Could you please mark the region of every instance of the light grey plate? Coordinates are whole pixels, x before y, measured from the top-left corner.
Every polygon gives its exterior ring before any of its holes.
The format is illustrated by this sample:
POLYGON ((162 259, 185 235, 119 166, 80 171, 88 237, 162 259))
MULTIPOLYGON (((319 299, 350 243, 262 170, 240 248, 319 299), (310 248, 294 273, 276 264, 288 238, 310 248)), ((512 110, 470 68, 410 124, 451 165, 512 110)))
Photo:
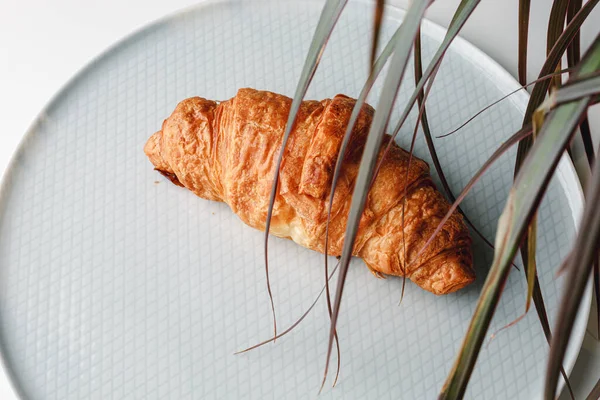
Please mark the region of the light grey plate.
MULTIPOLYGON (((263 268, 263 234, 243 225, 225 205, 203 200, 159 177, 143 154, 143 144, 182 99, 193 95, 224 100, 246 86, 293 95, 322 2, 274 1, 212 1, 154 24, 115 46, 82 71, 49 105, 24 140, 5 177, 0 198, 0 334, 4 359, 21 394, 32 399, 211 399, 316 398, 323 366, 329 322, 323 300, 297 329, 276 343, 241 356, 232 353, 270 337, 272 324, 263 268)), ((338 387, 326 390, 321 399, 379 398, 434 399, 452 364, 473 311, 493 252, 475 239, 477 283, 458 293, 439 298, 408 283, 403 304, 399 306, 401 279, 376 280, 358 259, 352 264, 348 279, 339 327, 343 366, 338 387)), ((530 399, 538 395, 548 349, 534 311, 521 322, 484 346, 466 396, 473 399, 530 399)), ((457 40, 445 59, 427 105, 434 134, 446 133, 484 106, 517 87, 515 81, 494 62, 462 40, 457 40)), ((564 159, 541 207, 538 246, 539 271, 550 319, 554 321, 562 288, 554 274, 571 241, 581 209, 581 196, 571 165, 564 159)), ((306 97, 320 99, 340 93, 357 96, 367 75, 372 5, 355 1, 346 8, 306 97)), ((519 127, 528 96, 522 92, 485 113, 456 135, 435 141, 441 161, 456 194, 498 145, 519 127)), ((287 240, 271 239, 271 274, 279 325, 286 328, 302 314, 323 286, 322 257, 287 240)), ((511 182, 514 151, 495 164, 467 198, 463 210, 491 240, 511 182)), ((494 332, 523 313, 526 288, 523 272, 513 270, 491 328, 494 332)), ((572 368, 585 329, 589 300, 588 290, 565 366, 572 368)), ((445 32, 427 22, 423 26, 425 55, 431 56, 445 32)), ((384 38, 390 36, 404 13, 390 7, 385 14, 384 38)), ((397 104, 398 110, 413 89, 411 67, 397 104)), ((406 147, 416 117, 413 113, 398 141, 406 147)), ((418 140, 415 154, 429 160, 422 138, 418 140)))

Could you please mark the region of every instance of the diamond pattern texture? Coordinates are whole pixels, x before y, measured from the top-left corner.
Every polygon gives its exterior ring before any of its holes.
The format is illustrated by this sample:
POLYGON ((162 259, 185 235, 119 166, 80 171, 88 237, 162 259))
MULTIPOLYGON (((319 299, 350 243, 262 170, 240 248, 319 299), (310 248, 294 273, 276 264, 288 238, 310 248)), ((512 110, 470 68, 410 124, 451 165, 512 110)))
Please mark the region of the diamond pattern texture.
MULTIPOLYGON (((114 47, 77 76, 40 117, 22 145, 6 177, 0 200, 0 331, 4 355, 22 392, 30 399, 218 399, 315 398, 323 366, 329 322, 324 300, 296 330, 276 343, 236 357, 232 353, 269 337, 272 325, 263 269, 262 234, 242 224, 225 205, 202 200, 162 179, 153 169, 142 152, 143 144, 182 99, 195 95, 224 100, 246 85, 292 96, 322 3, 281 1, 211 2, 156 23, 114 47)), ((350 269, 339 327, 343 366, 339 385, 320 396, 325 399, 435 398, 452 364, 472 314, 492 256, 491 250, 475 239, 477 283, 456 294, 438 298, 408 283, 404 303, 398 307, 401 279, 376 280, 358 259, 350 269)), ((473 399, 530 399, 537 393, 548 348, 533 311, 520 324, 500 334, 482 351, 466 397, 473 399)), ((483 107, 513 89, 516 83, 468 43, 456 42, 444 62, 427 105, 434 134, 445 134, 483 107)), ((357 97, 367 73, 372 6, 357 1, 348 6, 330 42, 307 97, 320 99, 342 93, 357 97)), ((440 159, 456 194, 500 142, 519 127, 527 97, 522 92, 480 116, 458 134, 436 141, 440 159)), ((271 273, 279 327, 288 327, 309 307, 323 284, 322 257, 285 240, 271 238, 271 273)), ((552 321, 562 287, 553 275, 573 236, 580 197, 565 185, 573 173, 561 163, 562 181, 554 179, 540 213, 538 260, 544 294, 552 321)), ((493 166, 464 202, 464 210, 488 238, 492 238, 512 179, 513 151, 493 166)), ((524 310, 525 284, 523 272, 513 271, 491 327, 494 331, 517 317, 524 310)), ((424 24, 424 53, 430 58, 444 34, 436 26, 424 24)), ((390 37, 403 15, 392 8, 386 14, 384 36, 390 37)), ((407 147, 416 116, 414 112, 397 140, 407 147)), ((396 108, 405 102, 413 87, 410 67, 396 108)), ((417 142, 416 154, 430 161, 422 136, 417 142)), ((381 79, 373 92, 381 92, 381 79)))

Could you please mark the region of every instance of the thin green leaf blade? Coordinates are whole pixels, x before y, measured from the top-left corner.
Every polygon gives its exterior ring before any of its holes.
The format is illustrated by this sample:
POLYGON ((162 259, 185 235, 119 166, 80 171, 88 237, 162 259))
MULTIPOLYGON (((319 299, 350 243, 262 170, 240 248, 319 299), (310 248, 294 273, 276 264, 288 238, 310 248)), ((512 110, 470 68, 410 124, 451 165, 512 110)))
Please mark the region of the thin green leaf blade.
POLYGON ((555 104, 562 104, 600 93, 600 76, 592 76, 585 78, 579 79, 575 82, 571 84, 568 84, 557 90, 555 94, 555 104))
MULTIPOLYGON (((531 150, 525 159, 509 195, 506 206, 500 218, 496 238, 496 250, 493 263, 485 283, 476 309, 459 355, 441 393, 441 397, 450 399, 459 398, 464 394, 468 381, 473 369, 486 332, 497 305, 502 288, 508 275, 510 265, 515 255, 525 231, 546 189, 552 173, 589 103, 590 98, 561 105, 550 114, 531 150)), ((557 375, 561 365, 559 362, 556 366, 557 375)))
MULTIPOLYGON (((596 305, 600 305, 600 260, 597 256, 594 261, 593 276, 596 305)), ((597 306, 597 337, 600 341, 600 310, 597 306)))
POLYGON ((399 27, 390 39, 374 64, 370 74, 362 88, 354 106, 341 144, 339 149, 331 185, 326 229, 324 252, 325 256, 325 266, 327 271, 327 265, 328 239, 329 225, 331 217, 331 211, 333 204, 333 195, 335 192, 340 175, 344 156, 351 138, 351 134, 358 119, 361 110, 377 78, 386 64, 389 58, 393 53, 395 44, 399 39, 402 32, 399 27))
MULTIPOLYGON (((339 150, 331 185, 329 201, 327 211, 326 231, 324 245, 324 262, 325 284, 326 301, 330 318, 332 317, 333 313, 328 275, 329 275, 328 259, 329 237, 329 231, 334 195, 340 175, 343 161, 351 136, 353 130, 361 110, 372 87, 384 66, 394 50, 394 45, 399 38, 401 33, 399 27, 388 42, 380 55, 372 66, 370 75, 364 85, 354 107, 339 150)), ((338 367, 334 384, 337 382, 340 366, 340 353, 337 332, 334 338, 338 357, 337 358, 338 367)))
POLYGON ((389 71, 385 79, 383 89, 364 149, 354 190, 347 223, 340 267, 340 275, 337 286, 333 310, 326 362, 323 380, 323 385, 326 379, 336 326, 346 277, 358 228, 358 224, 362 215, 366 198, 377 158, 378 153, 394 102, 406 68, 415 36, 426 10, 432 0, 413 0, 400 27, 399 39, 395 43, 389 71))
MULTIPOLYGON (((401 31, 399 27, 390 39, 372 67, 371 72, 360 93, 356 101, 339 150, 331 185, 327 214, 326 230, 324 248, 324 270, 327 277, 328 269, 329 227, 331 219, 331 212, 333 204, 333 195, 335 192, 340 175, 344 156, 346 153, 353 129, 359 116, 360 112, 373 85, 393 52, 395 44, 400 37, 401 31)), ((330 289, 326 280, 326 294, 327 304, 331 314, 330 289)))
POLYGON ((281 146, 276 164, 266 221, 264 245, 265 269, 267 287, 270 300, 273 317, 274 329, 274 337, 277 337, 277 329, 274 303, 269 279, 268 264, 268 243, 270 227, 275 200, 278 190, 280 168, 288 139, 295 123, 296 117, 305 94, 317 68, 329 38, 348 0, 327 0, 324 6, 309 48, 301 74, 291 106, 281 146))
MULTIPOLYGON (((550 344, 552 338, 551 331, 543 297, 540 286, 536 268, 534 275, 533 289, 532 296, 538 317, 548 345, 550 344)), ((560 371, 565 383, 566 387, 571 399, 575 399, 568 375, 561 364, 560 371)), ((528 247, 521 246, 521 252, 523 259, 528 259, 529 255, 528 247)), ((525 270, 526 278, 529 286, 531 277, 530 277, 527 270, 525 270)))
MULTIPOLYGON (((526 266, 526 278, 528 287, 525 311, 523 315, 509 325, 513 325, 526 315, 529 310, 531 301, 533 298, 537 311, 539 320, 545 334, 546 339, 549 345, 552 338, 546 311, 537 273, 536 253, 537 241, 537 215, 534 215, 525 235, 524 242, 520 247, 522 257, 526 266)), ((535 140, 537 128, 543 124, 543 112, 539 110, 534 114, 533 123, 534 128, 532 138, 535 140)), ((569 379, 564 369, 561 364, 560 371, 564 380, 571 399, 575 400, 575 397, 569 379)))
MULTIPOLYGON (((534 279, 533 299, 537 314, 548 345, 550 345, 552 337, 544 300, 542 294, 537 273, 536 273, 534 279)), ((560 372, 565 382, 566 387, 571 399, 575 399, 574 393, 568 376, 562 365, 560 367, 560 372)))
MULTIPOLYGON (((462 0, 457 9, 454 15, 443 40, 423 75, 417 84, 402 113, 396 126, 391 136, 392 136, 381 158, 383 160, 389 151, 394 140, 407 118, 419 94, 422 93, 424 87, 428 80, 431 80, 428 89, 423 95, 423 103, 427 99, 429 91, 441 64, 441 62, 448 48, 454 39, 458 34, 480 1, 481 0, 462 0)), ((436 155, 432 153, 432 158, 436 155)), ((377 168, 378 171, 381 164, 377 168)))
MULTIPOLYGON (((595 158, 594 149, 589 122, 586 114, 580 125, 580 132, 589 166, 592 168, 595 158)), ((579 64, 581 48, 580 32, 577 32, 567 49, 567 61, 569 68, 572 68, 579 64)), ((583 2, 582 0, 570 0, 567 15, 567 23, 570 23, 579 10, 581 9, 583 2)), ((600 313, 600 300, 597 304, 600 313)))
MULTIPOLYGON (((371 72, 363 87, 354 107, 339 150, 337 158, 330 190, 330 196, 327 211, 327 216, 324 249, 324 263, 325 283, 326 301, 330 318, 332 317, 333 313, 328 275, 329 226, 331 219, 331 212, 333 204, 334 195, 340 175, 344 157, 350 140, 353 129, 359 116, 360 112, 373 85, 394 50, 394 45, 399 38, 401 33, 400 29, 397 29, 393 36, 388 42, 380 55, 372 66, 371 72)), ((336 334, 335 339, 338 356, 338 372, 339 374, 340 359, 339 342, 336 334)))
MULTIPOLYGON (((578 124, 591 99, 586 98, 578 101, 561 105, 551 113, 547 121, 543 126, 539 137, 525 161, 512 189, 505 209, 499 222, 495 257, 470 326, 463 344, 463 348, 443 389, 441 398, 458 398, 463 395, 482 343, 485 332, 488 328, 502 288, 505 282, 510 265, 525 229, 542 197, 552 172, 578 124)), ((586 74, 600 66, 600 38, 594 44, 593 51, 589 53, 579 70, 586 74)), ((554 379, 554 391, 562 362, 562 358, 551 365, 554 379)))
POLYGON ((568 295, 563 296, 559 310, 555 331, 551 344, 550 354, 546 376, 545 393, 545 399, 553 399, 555 394, 558 381, 558 370, 557 365, 561 365, 570 338, 574 322, 583 297, 594 262, 598 255, 598 249, 600 245, 600 214, 597 210, 597 205, 600 201, 600 163, 596 163, 594 172, 578 236, 574 245, 574 250, 567 265, 566 287, 570 288, 568 295))
POLYGON ((600 379, 599 379, 586 399, 587 400, 596 400, 600 399, 600 379))

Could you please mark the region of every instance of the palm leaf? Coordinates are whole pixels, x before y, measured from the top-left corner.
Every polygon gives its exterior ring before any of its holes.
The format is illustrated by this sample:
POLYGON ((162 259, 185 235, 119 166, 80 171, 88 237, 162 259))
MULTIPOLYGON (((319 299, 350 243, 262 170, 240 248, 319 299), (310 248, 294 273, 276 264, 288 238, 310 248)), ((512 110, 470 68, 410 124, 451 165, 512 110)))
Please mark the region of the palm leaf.
MULTIPOLYGON (((522 242, 520 246, 522 259, 525 264, 525 271, 527 283, 526 304, 524 313, 509 325, 510 326, 515 324, 525 316, 529 311, 531 300, 533 296, 534 284, 537 277, 536 249, 537 243, 536 239, 537 233, 537 217, 534 215, 530 222, 522 242)), ((532 121, 533 133, 530 139, 534 141, 540 127, 543 123, 544 113, 539 111, 534 114, 532 121)), ((547 312, 544 308, 543 313, 547 312)), ((556 1, 554 5, 559 4, 556 1)))
MULTIPOLYGON (((533 297, 539 320, 545 334, 546 339, 550 344, 551 334, 547 314, 536 271, 535 262, 535 258, 531 259, 525 251, 523 257, 528 260, 525 272, 528 284, 528 288, 525 312, 515 320, 504 327, 504 329, 514 325, 526 315, 530 307, 530 301, 533 297)), ((457 128, 446 134, 437 137, 440 138, 448 136, 460 130, 479 115, 491 107, 517 92, 542 80, 548 79, 554 76, 562 74, 569 70, 562 70, 537 79, 530 83, 524 85, 520 88, 513 91, 487 106, 478 112, 457 128)), ((496 159, 493 155, 487 164, 473 178, 469 183, 463 192, 462 196, 457 203, 457 206, 485 170, 496 159)), ((430 238, 435 237, 454 210, 454 205, 447 215, 438 226, 430 238)), ((573 397, 572 390, 565 371, 561 367, 561 371, 566 382, 569 391, 573 397)), ((493 249, 493 245, 484 238, 485 242, 493 249)), ((451 201, 456 202, 456 199, 450 195, 451 201)), ((472 227, 472 225, 465 215, 465 219, 472 227)), ((461 212, 460 207, 456 206, 456 210, 461 212)), ((425 134, 427 139, 427 131, 424 129, 425 134)), ((504 153, 503 149, 498 156, 504 153)), ((513 261, 513 266, 518 269, 516 266, 513 261)), ((483 236, 475 230, 481 237, 483 236)), ((428 244, 422 248, 424 250, 428 244)))
MULTIPOLYGON (((589 0, 575 15, 559 37, 549 53, 539 73, 539 78, 554 73, 558 65, 569 44, 574 38, 579 31, 583 23, 600 0, 589 0)), ((533 88, 523 121, 523 125, 529 123, 534 112, 542 103, 550 84, 550 82, 544 80, 537 83, 533 88)), ((515 176, 518 171, 531 145, 531 139, 526 139, 519 144, 515 168, 515 176)))
MULTIPOLYGON (((600 243, 600 215, 596 208, 600 198, 600 164, 596 163, 591 184, 589 190, 579 233, 570 256, 566 264, 568 295, 563 296, 559 310, 557 324, 552 341, 546 378, 545 393, 545 398, 553 398, 558 382, 558 366, 562 363, 579 306, 594 263, 598 255, 598 247, 600 243)), ((600 70, 600 36, 598 36, 585 56, 574 76, 583 76, 600 70)), ((591 95, 578 100, 558 106, 553 113, 555 117, 562 111, 566 112, 571 109, 576 111, 582 107, 587 107, 591 101, 591 95)), ((562 118, 575 117, 581 118, 585 109, 578 115, 566 115, 562 118)), ((557 119, 556 127, 563 121, 557 119)))
MULTIPOLYGON (((574 246, 574 250, 566 265, 567 270, 566 285, 569 289, 569 293, 562 299, 551 347, 546 378, 545 393, 545 398, 553 400, 558 381, 558 372, 555 364, 562 363, 572 330, 574 321, 582 299, 584 291, 597 256, 600 243, 600 215, 597 211, 596 206, 600 200, 600 163, 596 163, 595 169, 586 204, 578 237, 574 246)), ((567 104, 561 107, 570 106, 567 104)))
POLYGON ((276 164, 266 221, 265 232, 264 250, 265 258, 265 268, 267 287, 273 315, 274 331, 274 337, 277 337, 277 328, 274 303, 269 279, 268 264, 268 241, 273 209, 278 187, 280 168, 288 139, 295 123, 296 117, 305 94, 317 68, 329 38, 342 11, 348 0, 328 0, 324 6, 308 51, 297 88, 291 106, 281 146, 276 164))
MULTIPOLYGON (((461 398, 464 394, 483 341, 496 307, 508 274, 510 265, 524 234, 541 200, 562 153, 563 153, 591 99, 587 98, 561 105, 551 112, 541 129, 540 133, 516 178, 510 193, 504 210, 500 218, 496 238, 496 252, 473 317, 463 343, 461 351, 443 388, 440 398, 449 399, 461 398)), ((584 75, 600 67, 600 39, 597 39, 591 52, 582 60, 582 66, 574 76, 584 75)), ((547 375, 552 378, 547 387, 555 388, 563 357, 556 357, 551 365, 553 371, 547 375)), ((564 336, 564 329, 559 329, 552 338, 553 345, 558 337, 564 336)), ((570 291, 568 298, 577 297, 570 291)))
MULTIPOLYGON (((598 1, 592 0, 587 3, 585 8, 578 11, 572 18, 566 29, 564 29, 564 23, 567 12, 569 1, 565 0, 555 0, 553 4, 549 20, 547 36, 547 58, 539 74, 540 77, 550 74, 560 68, 560 60, 567 47, 577 34, 582 24, 598 1)), ((533 89, 523 121, 524 125, 530 122, 534 112, 542 103, 546 92, 551 85, 552 81, 543 80, 538 82, 533 89)), ((521 255, 528 271, 536 267, 529 263, 535 263, 535 249, 530 240, 529 235, 525 235, 521 249, 521 255)), ((532 144, 532 139, 528 138, 519 143, 515 167, 515 176, 516 176, 527 153, 532 144)), ((553 81, 558 84, 560 77, 553 81)))
MULTIPOLYGON (((560 60, 568 45, 578 33, 581 26, 598 1, 590 0, 585 7, 575 14, 565 30, 564 23, 569 2, 565 0, 555 0, 553 4, 548 27, 547 44, 547 58, 538 76, 542 77, 560 69, 560 60)), ((553 81, 542 80, 534 86, 523 121, 524 125, 530 122, 535 110, 542 102, 546 92, 553 81)), ((529 271, 536 267, 530 263, 535 263, 535 249, 529 235, 525 234, 520 247, 522 259, 526 265, 526 270, 529 271)), ((519 143, 515 165, 515 176, 517 175, 522 163, 532 144, 532 139, 528 138, 519 143)), ((560 77, 554 81, 555 86, 560 83, 560 77)), ((571 390, 568 380, 566 386, 571 390)), ((536 302, 539 316, 540 310, 536 302)))
MULTIPOLYGON (((527 126, 515 134, 500 146, 472 178, 463 190, 433 233, 418 254, 419 255, 424 251, 433 239, 441 230, 454 211, 459 210, 458 204, 464 199, 470 190, 488 168, 503 154, 513 145, 532 134, 532 130, 531 126, 527 126)), ((551 332, 545 304, 539 283, 537 273, 535 268, 527 268, 525 272, 528 284, 528 294, 525 312, 515 320, 505 326, 501 330, 514 325, 526 315, 530 305, 530 299, 533 298, 539 320, 543 330, 546 339, 549 345, 551 338, 551 332)), ((571 386, 566 373, 561 366, 561 373, 565 380, 567 388, 573 399, 574 397, 571 386)), ((448 136, 463 127, 466 123, 450 133, 442 136, 448 136)), ((547 79, 556 74, 552 74, 539 79, 547 79)), ((509 94, 486 108, 491 106, 509 96, 509 94)), ((524 253, 524 258, 528 260, 528 253, 524 253)), ((481 113, 480 112, 470 119, 471 120, 481 113)), ((534 265, 530 263, 529 266, 534 265)))
POLYGON ((399 37, 394 46, 394 50, 390 65, 390 69, 384 81, 384 86, 365 146, 353 194, 346 230, 344 244, 341 255, 340 272, 333 309, 329 341, 322 387, 326 380, 333 342, 340 308, 344 285, 358 229, 358 224, 362 215, 367 194, 367 190, 371 180, 379 149, 391 112, 398 91, 407 65, 415 35, 426 10, 432 0, 415 0, 411 4, 400 27, 399 37))
MULTIPOLYGON (((567 142, 567 140, 559 142, 560 146, 544 143, 539 146, 534 145, 531 151, 531 156, 525 160, 533 159, 539 163, 528 168, 522 168, 524 172, 519 174, 509 197, 508 202, 499 222, 497 236, 495 257, 486 281, 459 356, 442 391, 440 398, 447 399, 455 399, 463 396, 487 330, 508 274, 510 265, 514 257, 525 230, 530 221, 533 209, 538 205, 547 184, 552 171, 567 142), (549 163, 546 159, 540 160, 540 148, 552 155, 553 162, 549 163)), ((558 108, 569 107, 565 110, 554 111, 551 117, 565 119, 570 115, 580 113, 587 107, 587 103, 575 108, 571 103, 558 108)), ((578 119, 572 118, 566 121, 570 124, 559 127, 575 129, 578 119)), ((547 142, 545 139, 538 142, 547 142)))

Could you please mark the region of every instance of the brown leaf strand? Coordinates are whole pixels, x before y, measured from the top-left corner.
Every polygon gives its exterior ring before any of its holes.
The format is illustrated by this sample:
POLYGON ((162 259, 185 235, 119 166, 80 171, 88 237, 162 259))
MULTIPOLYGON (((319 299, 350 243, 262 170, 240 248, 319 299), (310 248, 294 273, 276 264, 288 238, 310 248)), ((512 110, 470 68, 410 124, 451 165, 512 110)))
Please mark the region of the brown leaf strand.
MULTIPOLYGON (((547 38, 547 54, 549 54, 560 36, 563 33, 565 21, 570 0, 554 0, 552 6, 548 23, 547 38)), ((556 88, 560 86, 561 82, 560 78, 555 78, 550 82, 551 88, 556 88)), ((560 59, 555 69, 561 69, 560 59)))
POLYGON ((519 11, 518 18, 519 24, 518 47, 518 71, 519 81, 523 86, 527 81, 527 64, 528 42, 529 21, 530 7, 530 0, 519 0, 519 11))
POLYGON ((373 71, 373 67, 376 59, 378 45, 379 43, 384 11, 385 5, 385 0, 376 0, 374 15, 373 28, 373 36, 371 45, 370 66, 371 72, 373 71))
MULTIPOLYGON (((235 352, 234 355, 245 353, 269 343, 273 342, 277 339, 281 338, 289 333, 303 321, 309 314, 316 305, 323 294, 325 290, 325 285, 321 290, 316 298, 310 306, 299 319, 294 322, 290 327, 278 335, 247 348, 246 349, 235 352)), ((334 268, 328 278, 328 280, 332 278, 339 266, 339 262, 334 268)))
POLYGON ((492 107, 496 105, 511 96, 524 89, 537 83, 551 78, 555 76, 567 73, 572 72, 572 69, 567 68, 557 72, 555 72, 539 78, 516 89, 497 100, 491 103, 487 106, 480 110, 467 120, 458 127, 451 131, 447 133, 442 135, 436 136, 436 138, 444 138, 449 136, 457 132, 467 125, 480 115, 492 107))

